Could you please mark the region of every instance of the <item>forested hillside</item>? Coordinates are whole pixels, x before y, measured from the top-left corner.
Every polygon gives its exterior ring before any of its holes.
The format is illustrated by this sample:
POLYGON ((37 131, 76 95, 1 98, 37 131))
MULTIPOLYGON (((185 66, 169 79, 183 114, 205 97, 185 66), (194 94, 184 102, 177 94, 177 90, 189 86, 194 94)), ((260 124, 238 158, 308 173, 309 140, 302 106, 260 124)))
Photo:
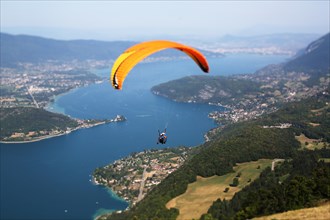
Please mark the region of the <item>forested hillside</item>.
POLYGON ((330 198, 330 164, 324 162, 321 158, 325 157, 329 158, 330 154, 329 150, 320 150, 316 151, 303 151, 299 152, 290 160, 286 161, 280 166, 273 171, 269 168, 262 172, 259 179, 258 179, 238 193, 236 193, 232 200, 228 201, 219 199, 213 203, 208 212, 200 219, 219 219, 223 220, 230 219, 250 219, 254 217, 276 213, 308 207, 316 206, 321 201, 330 198))
POLYGON ((0 122, 1 126, 0 139, 11 136, 14 133, 24 133, 40 131, 62 130, 67 130, 67 128, 74 128, 78 126, 77 121, 70 118, 70 117, 60 114, 49 112, 43 109, 34 108, 30 107, 18 107, 14 108, 0 108, 0 122))

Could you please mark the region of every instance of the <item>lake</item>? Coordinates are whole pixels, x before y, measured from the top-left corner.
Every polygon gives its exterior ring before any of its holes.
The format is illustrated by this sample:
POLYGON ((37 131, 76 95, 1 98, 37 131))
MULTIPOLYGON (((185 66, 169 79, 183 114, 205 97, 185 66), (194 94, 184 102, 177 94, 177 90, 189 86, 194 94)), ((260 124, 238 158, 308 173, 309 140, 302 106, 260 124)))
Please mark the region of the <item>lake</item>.
MULTIPOLYGON (((153 148, 183 146, 197 146, 204 142, 203 134, 217 125, 207 117, 208 113, 214 110, 222 111, 221 107, 198 104, 176 103, 164 98, 153 95, 150 91, 151 87, 160 83, 190 75, 204 74, 193 61, 189 59, 163 62, 138 64, 131 72, 124 83, 122 91, 117 91, 107 82, 76 89, 56 98, 55 102, 48 106, 49 110, 66 114, 76 118, 96 118, 100 119, 113 118, 118 114, 124 115, 128 121, 102 125, 87 129, 82 129, 63 136, 47 139, 37 142, 21 144, 0 144, 1 156, 1 219, 92 219, 99 214, 113 210, 123 210, 129 205, 104 187, 94 185, 91 181, 91 175, 96 167, 104 166, 131 153, 153 148), (162 130, 167 126, 168 142, 164 146, 157 145, 158 129, 162 130)), ((268 64, 283 62, 288 56, 269 56, 242 54, 240 55, 230 55, 224 58, 208 58, 210 66, 210 75, 228 75, 242 73, 251 73, 268 64)), ((94 71, 99 75, 108 77, 110 69, 94 71)))

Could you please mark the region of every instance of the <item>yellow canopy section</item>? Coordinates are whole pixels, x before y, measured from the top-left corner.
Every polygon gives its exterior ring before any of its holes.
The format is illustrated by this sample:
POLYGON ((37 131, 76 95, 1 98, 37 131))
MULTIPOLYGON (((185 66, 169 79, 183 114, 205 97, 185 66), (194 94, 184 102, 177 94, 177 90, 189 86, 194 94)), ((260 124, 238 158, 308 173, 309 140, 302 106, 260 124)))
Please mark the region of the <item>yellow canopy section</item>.
POLYGON ((138 63, 145 58, 152 54, 165 49, 171 48, 180 50, 184 52, 192 58, 199 66, 204 72, 209 72, 209 67, 206 58, 197 50, 191 47, 187 46, 175 42, 160 40, 156 40, 158 41, 153 41, 143 42, 135 45, 127 49, 124 53, 120 55, 114 63, 112 68, 111 75, 110 79, 112 84, 115 89, 122 89, 122 85, 126 77, 132 68, 138 63))

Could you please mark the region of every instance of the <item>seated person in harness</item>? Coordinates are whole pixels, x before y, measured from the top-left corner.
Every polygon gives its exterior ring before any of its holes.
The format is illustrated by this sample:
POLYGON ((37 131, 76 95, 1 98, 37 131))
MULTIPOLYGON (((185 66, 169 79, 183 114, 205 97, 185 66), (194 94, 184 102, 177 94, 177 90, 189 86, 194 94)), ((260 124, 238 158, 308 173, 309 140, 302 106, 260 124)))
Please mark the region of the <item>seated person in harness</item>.
POLYGON ((160 133, 159 129, 158 131, 159 135, 158 139, 157 144, 162 143, 160 144, 165 144, 167 140, 166 131, 166 127, 164 131, 165 132, 160 133))

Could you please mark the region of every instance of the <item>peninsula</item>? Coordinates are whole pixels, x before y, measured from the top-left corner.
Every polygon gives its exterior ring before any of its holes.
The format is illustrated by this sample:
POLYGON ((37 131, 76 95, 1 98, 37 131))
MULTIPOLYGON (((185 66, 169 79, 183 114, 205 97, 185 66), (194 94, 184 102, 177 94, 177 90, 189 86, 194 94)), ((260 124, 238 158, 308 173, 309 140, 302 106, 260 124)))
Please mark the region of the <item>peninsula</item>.
POLYGON ((38 141, 49 138, 67 134, 79 129, 88 128, 106 123, 126 121, 126 119, 123 115, 118 115, 112 119, 89 119, 85 120, 72 118, 61 114, 50 112, 40 108, 26 107, 16 107, 14 108, 0 108, 0 120, 1 126, 0 141, 3 143, 24 143, 38 141))
POLYGON ((147 150, 138 153, 134 153, 127 157, 115 161, 111 164, 95 169, 93 174, 94 184, 103 185, 110 188, 119 196, 129 202, 131 207, 144 198, 146 194, 152 190, 157 185, 170 174, 176 170, 187 160, 193 149, 189 147, 180 147, 176 148, 170 148, 147 150))

